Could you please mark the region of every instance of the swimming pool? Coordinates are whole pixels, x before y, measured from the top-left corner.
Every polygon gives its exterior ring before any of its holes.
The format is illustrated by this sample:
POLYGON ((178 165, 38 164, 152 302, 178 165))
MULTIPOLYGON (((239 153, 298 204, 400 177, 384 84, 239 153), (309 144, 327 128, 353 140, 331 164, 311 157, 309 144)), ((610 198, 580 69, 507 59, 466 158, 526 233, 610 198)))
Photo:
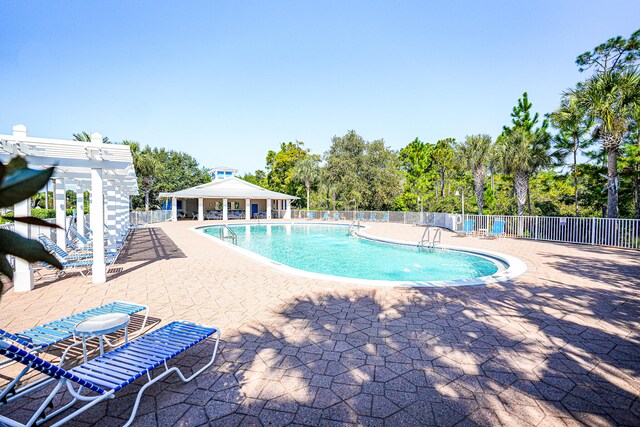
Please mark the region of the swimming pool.
MULTIPOLYGON (((455 250, 419 250, 416 246, 398 245, 378 242, 347 235, 347 227, 334 224, 294 224, 233 225, 229 226, 237 235, 237 246, 252 253, 292 268, 321 275, 327 275, 358 280, 384 282, 391 284, 466 284, 486 282, 475 280, 494 276, 505 271, 508 266, 503 260, 495 257, 455 250)), ((200 229, 207 235, 218 238, 221 226, 211 226, 200 229)))

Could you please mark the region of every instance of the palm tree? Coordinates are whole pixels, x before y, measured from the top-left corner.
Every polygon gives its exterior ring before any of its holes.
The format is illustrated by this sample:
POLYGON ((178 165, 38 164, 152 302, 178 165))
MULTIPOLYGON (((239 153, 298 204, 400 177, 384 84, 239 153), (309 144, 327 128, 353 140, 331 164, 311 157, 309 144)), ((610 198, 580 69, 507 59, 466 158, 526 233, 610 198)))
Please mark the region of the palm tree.
MULTIPOLYGON (((73 134, 73 139, 74 141, 85 142, 91 142, 91 136, 87 132, 83 131, 82 132, 73 134)), ((102 143, 106 144, 110 144, 111 143, 108 137, 107 138, 106 136, 102 138, 102 143)))
POLYGON ((573 158, 572 170, 574 189, 574 200, 575 216, 579 217, 579 203, 577 169, 577 156, 579 152, 588 148, 592 141, 588 138, 585 139, 585 135, 590 131, 593 125, 593 119, 587 116, 585 110, 579 106, 577 99, 575 95, 568 94, 563 97, 560 107, 550 115, 551 122, 560 132, 554 139, 554 143, 556 150, 556 156, 564 160, 571 153, 573 158))
POLYGON ((517 128, 500 136, 496 144, 496 158, 499 166, 504 172, 513 176, 514 188, 517 204, 517 215, 520 216, 524 215, 524 207, 527 200, 529 185, 529 178, 539 169, 550 164, 550 158, 547 152, 548 146, 548 134, 542 129, 534 133, 528 131, 524 129, 517 128))
POLYGON ((144 193, 145 211, 149 211, 149 196, 151 191, 152 191, 156 176, 162 171, 163 167, 162 163, 156 158, 149 153, 144 153, 136 157, 134 166, 135 166, 137 176, 140 180, 140 186, 144 193))
POLYGON ((484 182, 488 166, 491 160, 493 150, 491 136, 484 134, 477 134, 479 135, 467 136, 464 142, 458 146, 459 153, 466 167, 472 171, 474 183, 474 189, 477 201, 478 215, 482 215, 484 203, 484 182))
POLYGON ((294 167, 294 179, 301 182, 304 182, 306 190, 307 211, 309 211, 310 199, 310 192, 311 184, 318 180, 320 173, 319 163, 320 159, 318 155, 307 155, 299 160, 294 167))
POLYGON ((588 116, 595 120, 597 125, 593 135, 594 139, 600 140, 603 148, 606 152, 607 156, 607 217, 612 218, 618 218, 618 175, 617 158, 621 142, 628 129, 630 115, 640 102, 640 74, 634 70, 617 73, 607 73, 595 75, 575 89, 568 91, 569 94, 576 96, 578 105, 587 111, 588 116))

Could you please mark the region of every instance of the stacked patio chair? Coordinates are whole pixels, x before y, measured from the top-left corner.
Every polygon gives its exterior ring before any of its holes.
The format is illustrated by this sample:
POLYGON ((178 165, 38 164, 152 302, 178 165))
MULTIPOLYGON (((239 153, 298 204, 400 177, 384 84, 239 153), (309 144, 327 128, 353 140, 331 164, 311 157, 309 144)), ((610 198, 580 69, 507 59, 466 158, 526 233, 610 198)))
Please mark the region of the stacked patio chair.
MULTIPOLYGON (((55 276, 60 276, 69 271, 78 271, 84 277, 90 273, 93 262, 92 253, 86 252, 69 253, 60 247, 49 238, 44 235, 39 235, 38 239, 48 251, 55 255, 60 261, 63 267, 63 270, 58 270, 48 264, 40 262, 40 265, 48 270, 55 271, 55 276)), ((105 252, 105 263, 108 267, 114 264, 118 256, 119 252, 105 252)), ((40 270, 35 270, 41 277, 43 276, 40 270)))
POLYGON ((463 228, 460 230, 454 231, 455 234, 460 237, 465 237, 469 235, 474 233, 475 220, 471 219, 468 219, 464 221, 463 228))
POLYGON ((494 221, 491 231, 487 232, 485 236, 485 238, 500 238, 505 236, 505 221, 494 221))

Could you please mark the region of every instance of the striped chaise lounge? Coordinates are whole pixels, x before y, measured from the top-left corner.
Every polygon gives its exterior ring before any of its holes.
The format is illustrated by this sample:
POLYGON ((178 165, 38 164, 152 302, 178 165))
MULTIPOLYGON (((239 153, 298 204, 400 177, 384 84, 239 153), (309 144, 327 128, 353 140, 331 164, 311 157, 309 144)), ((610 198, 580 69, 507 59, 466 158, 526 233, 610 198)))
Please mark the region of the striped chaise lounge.
POLYGON ((18 347, 6 339, 0 339, 0 354, 28 367, 39 371, 47 376, 47 384, 55 382, 55 386, 27 422, 23 424, 0 414, 0 422, 13 426, 29 426, 46 421, 61 414, 78 402, 85 403, 52 425, 60 426, 102 401, 115 398, 116 393, 142 376, 146 376, 149 380, 139 389, 130 417, 124 425, 129 426, 134 419, 143 393, 150 385, 175 372, 183 382, 189 382, 213 364, 216 355, 221 332, 218 328, 199 325, 188 322, 176 321, 136 339, 101 356, 68 370, 54 365, 18 347), (215 344, 210 361, 187 378, 177 367, 168 368, 167 361, 216 333, 215 344), (66 389, 72 397, 71 401, 47 414, 56 396, 66 389), (165 371, 152 378, 151 371, 162 365, 165 371))
MULTIPOLYGON (((0 339, 6 339, 20 346, 29 353, 45 352, 48 347, 74 337, 74 326, 81 322, 95 316, 112 313, 120 313, 130 315, 145 311, 144 319, 141 326, 133 335, 141 334, 146 326, 149 314, 148 306, 126 302, 117 301, 98 307, 16 333, 11 333, 0 329, 0 339)), ((6 388, 0 391, 0 405, 38 388, 42 381, 36 381, 18 389, 21 378, 30 370, 26 367, 20 374, 9 383, 6 388)), ((12 360, 0 360, 0 368, 10 364, 12 360)), ((63 364, 68 348, 61 357, 59 364, 63 364)), ((109 340, 104 340, 110 345, 109 340)))

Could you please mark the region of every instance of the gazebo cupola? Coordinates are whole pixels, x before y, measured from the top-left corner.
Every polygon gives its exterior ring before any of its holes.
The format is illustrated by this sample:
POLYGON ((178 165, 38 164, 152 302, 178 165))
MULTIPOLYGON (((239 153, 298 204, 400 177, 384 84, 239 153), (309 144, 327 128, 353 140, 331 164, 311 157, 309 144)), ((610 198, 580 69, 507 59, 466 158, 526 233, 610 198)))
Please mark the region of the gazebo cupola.
POLYGON ((235 177, 238 171, 237 169, 221 166, 217 166, 219 167, 215 167, 209 171, 210 175, 212 181, 218 181, 235 177))

